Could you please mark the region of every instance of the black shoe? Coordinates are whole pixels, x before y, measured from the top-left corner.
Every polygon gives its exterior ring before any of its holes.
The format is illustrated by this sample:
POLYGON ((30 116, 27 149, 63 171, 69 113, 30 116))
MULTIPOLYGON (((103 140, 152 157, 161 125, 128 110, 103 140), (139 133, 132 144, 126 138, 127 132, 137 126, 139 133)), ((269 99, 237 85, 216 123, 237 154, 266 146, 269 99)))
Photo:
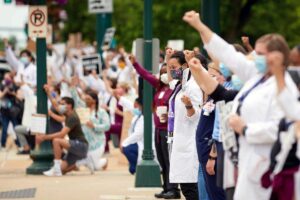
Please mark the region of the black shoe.
POLYGON ((163 198, 166 199, 180 199, 181 197, 180 193, 175 191, 170 191, 168 192, 163 194, 163 198))
POLYGON ((159 193, 154 194, 156 195, 153 195, 157 198, 164 198, 164 196, 163 195, 167 192, 163 191, 159 193))
POLYGON ((30 154, 30 150, 25 150, 27 151, 23 150, 22 151, 18 151, 17 154, 18 155, 26 155, 30 154))

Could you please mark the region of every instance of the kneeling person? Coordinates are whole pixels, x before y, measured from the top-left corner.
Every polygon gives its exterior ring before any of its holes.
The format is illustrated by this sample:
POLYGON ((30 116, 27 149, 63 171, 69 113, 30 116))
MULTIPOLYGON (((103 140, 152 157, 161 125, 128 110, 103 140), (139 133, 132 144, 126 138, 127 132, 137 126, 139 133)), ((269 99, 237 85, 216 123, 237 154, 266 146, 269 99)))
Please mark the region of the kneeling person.
MULTIPOLYGON (((41 142, 45 140, 52 140, 54 155, 54 166, 49 170, 44 172, 44 175, 49 176, 60 176, 76 168, 75 162, 82 159, 87 156, 88 147, 88 143, 84 136, 81 126, 79 118, 77 114, 74 109, 74 99, 67 97, 63 97, 60 105, 57 105, 54 99, 52 99, 50 95, 48 95, 51 101, 53 106, 57 108, 60 113, 66 115, 65 125, 63 129, 59 132, 49 135, 37 135, 37 143, 41 142), (65 156, 62 161, 62 155, 63 149, 67 150, 67 154, 65 156), (67 135, 69 136, 69 140, 63 139, 67 135)), ((45 90, 47 91, 47 86, 45 86, 45 90)))

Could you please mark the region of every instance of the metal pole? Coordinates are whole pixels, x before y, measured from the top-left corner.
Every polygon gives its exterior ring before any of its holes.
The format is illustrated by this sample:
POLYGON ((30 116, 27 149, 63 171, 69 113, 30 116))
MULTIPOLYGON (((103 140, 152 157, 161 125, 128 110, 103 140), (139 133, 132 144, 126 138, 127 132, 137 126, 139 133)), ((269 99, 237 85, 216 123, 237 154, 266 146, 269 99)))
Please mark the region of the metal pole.
POLYGON ((220 33, 220 9, 219 11, 220 5, 220 0, 201 0, 201 11, 203 22, 208 26, 215 32, 218 34, 220 33))
MULTIPOLYGON (((37 38, 36 43, 36 53, 37 59, 36 57, 37 71, 37 113, 43 114, 47 115, 48 111, 47 100, 47 96, 43 89, 43 85, 47 83, 47 74, 46 51, 46 38, 37 38)), ((42 172, 48 170, 52 166, 53 156, 51 142, 45 141, 40 145, 40 149, 36 149, 33 151, 31 151, 30 157, 34 160, 31 166, 27 168, 26 173, 29 174, 42 174, 42 172)), ((39 0, 37 5, 46 5, 46 0, 39 0)))
POLYGON ((100 54, 102 63, 104 64, 102 56, 103 51, 102 50, 101 46, 103 42, 106 29, 111 27, 112 25, 112 14, 110 13, 103 13, 101 14, 97 14, 96 17, 96 32, 97 48, 97 52, 100 54))
MULTIPOLYGON (((141 164, 137 166, 136 179, 135 187, 157 187, 161 186, 160 172, 159 165, 153 160, 154 158, 152 146, 152 111, 151 107, 152 103, 152 88, 150 84, 144 80, 143 83, 143 104, 144 126, 144 144, 143 157, 142 155, 143 160, 141 164)), ((144 66, 148 71, 152 72, 152 0, 144 0, 144 66)))

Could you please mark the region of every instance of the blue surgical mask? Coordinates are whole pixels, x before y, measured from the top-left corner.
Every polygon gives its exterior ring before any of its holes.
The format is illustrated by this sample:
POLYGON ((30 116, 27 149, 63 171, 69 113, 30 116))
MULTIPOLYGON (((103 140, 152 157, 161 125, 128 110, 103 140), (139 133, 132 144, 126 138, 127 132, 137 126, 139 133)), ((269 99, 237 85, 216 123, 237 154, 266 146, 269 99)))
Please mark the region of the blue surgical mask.
POLYGON ((226 79, 230 77, 231 75, 232 77, 232 73, 226 65, 222 63, 219 64, 220 71, 224 77, 226 79))
POLYGON ((238 76, 234 75, 233 75, 231 79, 232 86, 234 90, 240 90, 243 86, 243 82, 240 80, 238 76))
POLYGON ((52 91, 51 94, 52 97, 55 98, 56 98, 57 94, 56 96, 56 92, 52 91))
POLYGON ((262 55, 255 55, 254 58, 255 65, 259 73, 264 74, 265 74, 267 70, 267 66, 266 57, 262 55))
POLYGON ((170 70, 170 72, 172 79, 178 80, 182 80, 183 72, 182 68, 180 68, 176 70, 174 69, 170 70))
POLYGON ((28 57, 21 57, 20 59, 20 63, 21 61, 24 65, 28 65, 29 64, 29 60, 28 57))
POLYGON ((134 108, 132 111, 133 115, 137 116, 141 115, 141 111, 137 108, 134 108))

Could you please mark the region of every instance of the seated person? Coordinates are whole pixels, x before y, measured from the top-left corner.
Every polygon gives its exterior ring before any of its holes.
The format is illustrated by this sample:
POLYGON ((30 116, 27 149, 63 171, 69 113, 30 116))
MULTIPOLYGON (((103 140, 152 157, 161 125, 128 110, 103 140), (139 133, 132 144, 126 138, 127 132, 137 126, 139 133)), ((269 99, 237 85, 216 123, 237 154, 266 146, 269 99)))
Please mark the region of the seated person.
POLYGON ((44 135, 36 135, 36 140, 38 144, 45 140, 51 140, 53 145, 54 157, 54 166, 49 170, 44 172, 44 175, 49 176, 61 176, 66 173, 75 169, 76 169, 76 161, 86 158, 88 150, 88 143, 83 133, 79 117, 78 116, 74 109, 74 99, 67 97, 63 97, 59 106, 51 95, 50 90, 48 85, 45 85, 44 88, 52 104, 57 111, 61 114, 65 115, 65 125, 62 130, 56 133, 44 135), (67 150, 67 154, 65 156, 62 161, 62 155, 63 149, 67 150), (70 140, 63 139, 67 134, 70 140))

